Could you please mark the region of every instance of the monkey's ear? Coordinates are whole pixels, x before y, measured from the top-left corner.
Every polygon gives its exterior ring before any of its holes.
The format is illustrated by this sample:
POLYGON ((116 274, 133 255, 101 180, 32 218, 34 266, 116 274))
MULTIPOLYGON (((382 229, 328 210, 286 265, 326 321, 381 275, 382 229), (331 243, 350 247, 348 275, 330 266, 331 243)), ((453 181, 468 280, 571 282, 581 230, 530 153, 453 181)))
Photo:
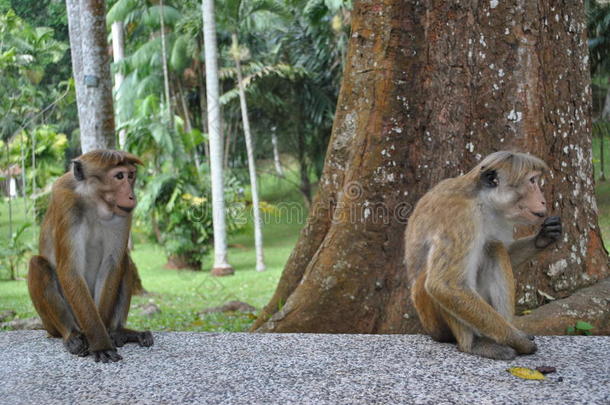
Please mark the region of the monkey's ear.
POLYGON ((496 170, 486 170, 481 174, 480 179, 482 185, 486 188, 494 188, 498 186, 499 182, 498 176, 496 170))
POLYGON ((77 181, 81 181, 85 179, 84 171, 83 168, 82 164, 83 163, 78 160, 73 160, 72 162, 73 168, 72 168, 74 176, 77 181))

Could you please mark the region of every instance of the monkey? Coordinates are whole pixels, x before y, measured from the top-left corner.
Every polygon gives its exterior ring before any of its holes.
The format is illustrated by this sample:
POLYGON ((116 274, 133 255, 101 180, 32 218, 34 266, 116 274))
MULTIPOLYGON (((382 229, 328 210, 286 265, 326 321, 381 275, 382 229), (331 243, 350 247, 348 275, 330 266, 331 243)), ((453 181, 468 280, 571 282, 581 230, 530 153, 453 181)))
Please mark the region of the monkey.
POLYGON ((141 332, 125 328, 133 289, 138 277, 135 265, 129 255, 127 247, 133 211, 137 203, 134 191, 136 179, 136 165, 143 165, 139 158, 123 151, 105 150, 95 150, 84 154, 72 161, 71 169, 53 184, 48 208, 41 226, 39 240, 39 254, 30 259, 28 274, 28 289, 33 305, 40 316, 45 330, 53 337, 61 337, 68 352, 83 357, 91 354, 96 362, 115 362, 122 359, 116 349, 127 343, 137 343, 141 346, 148 347, 153 345, 153 337, 149 331, 141 332))
POLYGON ((426 193, 418 202, 409 220, 405 233, 405 262, 411 286, 411 298, 424 330, 437 342, 456 342, 460 351, 489 358, 507 360, 513 359, 519 354, 533 354, 537 349, 534 338, 513 326, 515 289, 512 269, 529 260, 558 240, 562 232, 561 219, 556 216, 547 217, 546 201, 540 188, 541 176, 549 169, 543 160, 528 154, 506 151, 491 153, 469 172, 460 176, 443 180, 426 193), (521 224, 541 226, 533 236, 513 240, 513 227, 521 224))

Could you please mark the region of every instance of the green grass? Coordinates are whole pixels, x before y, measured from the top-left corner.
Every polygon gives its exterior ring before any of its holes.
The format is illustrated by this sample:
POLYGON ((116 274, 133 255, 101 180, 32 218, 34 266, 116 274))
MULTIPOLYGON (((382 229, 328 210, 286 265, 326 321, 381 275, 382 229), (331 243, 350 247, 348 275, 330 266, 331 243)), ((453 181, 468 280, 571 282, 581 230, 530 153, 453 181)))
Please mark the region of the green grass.
MULTIPOLYGON (((261 179, 262 199, 276 207, 276 211, 265 215, 264 235, 265 261, 268 269, 263 272, 256 272, 252 226, 250 222, 244 231, 229 238, 229 262, 235 269, 235 275, 221 278, 209 276, 212 260, 210 256, 203 266, 203 271, 171 270, 165 269, 166 258, 162 248, 151 243, 137 243, 132 255, 138 267, 147 295, 134 297, 128 322, 129 327, 159 331, 246 331, 254 320, 254 315, 238 313, 210 314, 201 317, 197 314, 206 308, 219 305, 231 300, 245 301, 259 309, 267 303, 274 291, 285 263, 295 243, 304 220, 304 212, 299 194, 290 183, 264 174, 261 179), (141 315, 141 307, 152 300, 162 310, 159 314, 149 317, 141 315)), ((15 281, 0 281, 0 310, 15 310, 21 319, 34 316, 35 312, 28 297, 25 279, 15 281)), ((6 243, 8 234, 7 203, 0 203, 0 243, 6 243)), ((15 207, 17 224, 26 221, 22 206, 19 202, 15 207)), ((33 229, 25 236, 35 244, 37 230, 33 229)), ((26 270, 24 266, 20 275, 24 278, 26 270)), ((0 268, 0 275, 4 275, 4 270, 0 268)), ((136 237, 138 241, 144 238, 136 237)))
POLYGON ((610 139, 605 139, 604 144, 604 172, 607 180, 603 181, 600 180, 601 167, 600 152, 600 138, 593 138, 593 158, 596 187, 596 197, 598 209, 598 219, 603 238, 607 247, 610 236, 610 139))

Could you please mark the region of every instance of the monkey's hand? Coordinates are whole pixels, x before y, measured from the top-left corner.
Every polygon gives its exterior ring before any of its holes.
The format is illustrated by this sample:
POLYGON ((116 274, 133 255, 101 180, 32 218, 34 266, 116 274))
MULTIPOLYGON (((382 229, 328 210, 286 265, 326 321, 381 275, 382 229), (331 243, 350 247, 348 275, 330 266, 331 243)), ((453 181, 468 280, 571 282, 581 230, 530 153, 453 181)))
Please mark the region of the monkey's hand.
POLYGON ((128 337, 129 338, 128 334, 120 330, 119 330, 108 332, 111 339, 116 347, 122 347, 129 341, 128 337))
POLYGON ((127 343, 138 343, 142 347, 148 347, 152 346, 154 342, 152 334, 150 331, 146 331, 142 332, 121 329, 110 332, 110 336, 115 346, 120 347, 124 346, 127 343))
POLYGON ((69 353, 74 354, 80 357, 86 357, 89 353, 88 347, 88 343, 84 335, 76 332, 72 332, 68 338, 63 342, 65 347, 69 353))
POLYGON ((560 217, 556 216, 552 216, 545 219, 538 234, 536 235, 534 243, 536 248, 543 249, 547 247, 551 244, 555 242, 560 238, 562 231, 562 226, 560 217))
POLYGON ((95 362, 100 362, 100 361, 104 363, 112 362, 116 362, 123 359, 122 358, 117 352, 116 349, 106 349, 108 350, 104 350, 94 351, 93 354, 94 354, 95 362))
POLYGON ((154 342, 152 334, 150 331, 146 331, 138 333, 138 342, 141 347, 148 347, 152 346, 154 342))

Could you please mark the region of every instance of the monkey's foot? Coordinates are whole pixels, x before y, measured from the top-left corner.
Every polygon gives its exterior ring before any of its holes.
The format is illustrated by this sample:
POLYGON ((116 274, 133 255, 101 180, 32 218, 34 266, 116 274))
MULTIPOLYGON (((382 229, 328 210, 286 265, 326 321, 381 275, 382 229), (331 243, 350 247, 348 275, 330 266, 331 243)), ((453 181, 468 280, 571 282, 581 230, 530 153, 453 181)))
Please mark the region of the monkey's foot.
POLYGON ((112 349, 110 350, 103 350, 95 351, 93 352, 95 360, 95 362, 100 362, 100 361, 104 363, 112 362, 116 362, 123 359, 122 358, 119 354, 118 354, 116 350, 112 349))
POLYGON ((483 357, 499 360, 512 360, 517 356, 517 352, 512 348, 508 346, 499 344, 495 342, 488 339, 482 338, 478 338, 473 344, 470 353, 483 357))
POLYGON ((89 355, 88 347, 88 343, 84 335, 76 332, 72 332, 68 338, 63 341, 64 345, 67 351, 72 354, 82 357, 89 355))

